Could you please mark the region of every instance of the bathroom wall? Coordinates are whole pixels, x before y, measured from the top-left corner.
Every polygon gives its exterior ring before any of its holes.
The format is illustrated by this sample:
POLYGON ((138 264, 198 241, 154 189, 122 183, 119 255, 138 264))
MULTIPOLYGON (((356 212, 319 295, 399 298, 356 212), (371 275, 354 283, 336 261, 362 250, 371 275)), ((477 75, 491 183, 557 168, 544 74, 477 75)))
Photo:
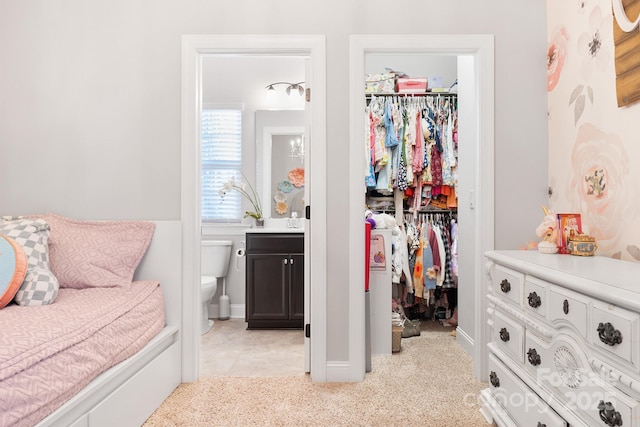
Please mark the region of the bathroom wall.
MULTIPOLYGON (((258 176, 262 154, 262 127, 267 126, 282 126, 289 123, 293 119, 302 124, 304 104, 303 99, 287 96, 285 92, 286 86, 282 85, 275 86, 275 91, 267 91, 266 86, 271 83, 283 81, 299 82, 304 80, 304 59, 297 57, 293 58, 260 56, 211 56, 203 60, 203 104, 218 105, 241 104, 243 109, 242 118, 242 168, 244 174, 260 194, 261 181, 258 176), (260 111, 260 115, 256 118, 256 111, 260 111)), ((245 236, 244 231, 252 225, 251 218, 247 218, 240 224, 203 224, 202 231, 202 239, 234 240, 230 271, 227 280, 227 293, 229 297, 231 309, 231 317, 244 318, 245 288, 245 257, 235 257, 236 250, 244 247, 245 236)), ((221 280, 217 291, 210 303, 210 313, 214 318, 218 312, 218 301, 222 291, 221 280)), ((204 252, 201 256, 201 269, 204 275, 209 265, 208 258, 204 252)), ((244 209, 250 207, 243 198, 244 209)))

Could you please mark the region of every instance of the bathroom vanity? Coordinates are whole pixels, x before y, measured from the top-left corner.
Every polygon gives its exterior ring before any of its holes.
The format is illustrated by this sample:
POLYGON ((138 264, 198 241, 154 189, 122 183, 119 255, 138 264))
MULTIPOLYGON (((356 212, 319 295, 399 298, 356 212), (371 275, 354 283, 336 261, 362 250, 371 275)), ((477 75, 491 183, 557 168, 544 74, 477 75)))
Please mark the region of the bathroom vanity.
POLYGON ((266 229, 254 230, 246 232, 246 311, 245 316, 249 329, 303 328, 304 314, 304 233, 273 230, 266 229))

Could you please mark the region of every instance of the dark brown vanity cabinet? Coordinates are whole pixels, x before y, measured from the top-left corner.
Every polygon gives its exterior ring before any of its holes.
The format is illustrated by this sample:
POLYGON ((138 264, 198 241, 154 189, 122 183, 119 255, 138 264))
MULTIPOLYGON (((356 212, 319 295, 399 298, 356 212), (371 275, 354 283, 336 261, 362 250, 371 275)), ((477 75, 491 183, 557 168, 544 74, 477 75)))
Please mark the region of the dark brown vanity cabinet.
POLYGON ((247 233, 246 238, 247 249, 246 256, 246 320, 248 324, 248 329, 303 328, 304 314, 304 235, 300 233, 247 233))

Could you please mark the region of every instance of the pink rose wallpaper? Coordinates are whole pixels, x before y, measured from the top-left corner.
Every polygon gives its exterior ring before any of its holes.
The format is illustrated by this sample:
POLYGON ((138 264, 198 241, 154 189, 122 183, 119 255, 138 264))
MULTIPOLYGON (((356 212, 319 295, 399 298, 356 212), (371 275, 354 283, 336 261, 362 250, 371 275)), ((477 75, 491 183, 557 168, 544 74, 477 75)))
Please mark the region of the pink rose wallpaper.
POLYGON ((640 227, 635 226, 640 219, 640 167, 631 166, 640 164, 640 104, 618 108, 616 100, 616 80, 613 33, 615 21, 610 0, 557 1, 548 0, 547 89, 549 118, 548 125, 548 144, 549 158, 548 171, 550 191, 549 208, 557 212, 580 212, 584 230, 596 239, 599 255, 640 262, 640 227))

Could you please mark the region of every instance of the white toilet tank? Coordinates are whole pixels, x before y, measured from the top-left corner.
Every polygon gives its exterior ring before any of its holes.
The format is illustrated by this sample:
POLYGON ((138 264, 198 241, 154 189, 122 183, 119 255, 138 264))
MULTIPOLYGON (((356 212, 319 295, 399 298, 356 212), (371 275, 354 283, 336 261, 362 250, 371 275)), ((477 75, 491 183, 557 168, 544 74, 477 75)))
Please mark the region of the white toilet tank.
POLYGON ((201 259, 203 275, 213 276, 219 278, 225 277, 227 276, 233 243, 231 240, 202 240, 202 255, 201 259))

